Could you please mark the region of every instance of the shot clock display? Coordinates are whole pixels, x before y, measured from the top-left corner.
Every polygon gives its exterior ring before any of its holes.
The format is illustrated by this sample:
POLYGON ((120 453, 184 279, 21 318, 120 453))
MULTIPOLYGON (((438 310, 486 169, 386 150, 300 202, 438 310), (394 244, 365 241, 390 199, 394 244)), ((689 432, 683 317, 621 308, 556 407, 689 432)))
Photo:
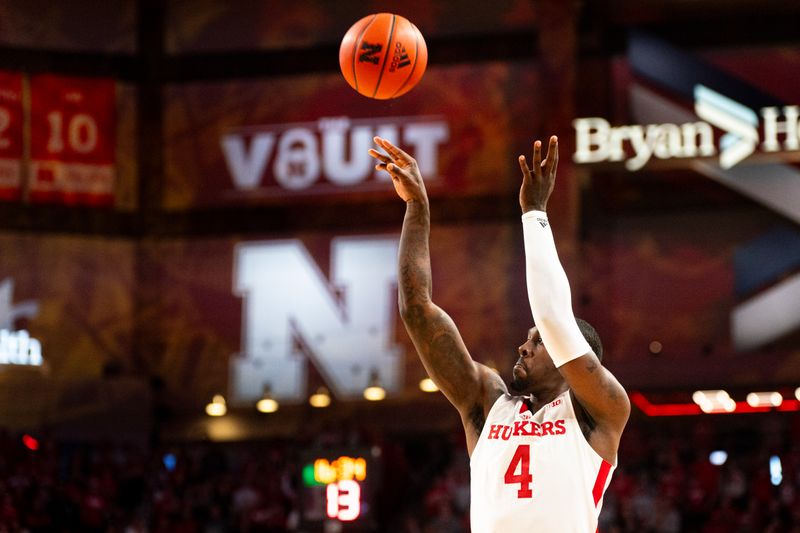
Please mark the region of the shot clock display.
POLYGON ((379 453, 377 449, 372 451, 366 450, 346 450, 310 452, 304 454, 302 475, 303 497, 303 522, 310 525, 332 520, 340 522, 343 529, 350 531, 366 530, 372 525, 371 512, 373 489, 376 479, 379 453))

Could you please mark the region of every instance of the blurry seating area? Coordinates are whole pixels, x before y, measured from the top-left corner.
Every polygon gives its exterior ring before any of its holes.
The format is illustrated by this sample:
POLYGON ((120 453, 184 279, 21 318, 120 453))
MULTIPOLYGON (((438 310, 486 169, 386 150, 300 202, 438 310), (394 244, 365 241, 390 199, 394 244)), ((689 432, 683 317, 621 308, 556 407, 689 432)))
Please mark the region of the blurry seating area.
MULTIPOLYGON (((369 529, 396 532, 469 532, 469 466, 460 431, 445 435, 384 435, 357 428, 344 430, 328 428, 308 442, 195 443, 161 446, 148 451, 121 445, 55 442, 44 436, 0 435, 0 531, 162 532, 189 533, 312 531, 301 523, 301 452, 351 446, 381 450, 381 481, 374 495, 373 524, 369 529)), ((628 428, 620 452, 620 465, 607 492, 599 529, 606 533, 750 532, 800 532, 800 422, 785 416, 744 416, 724 421, 707 417, 675 419, 634 419, 628 428)), ((339 531, 337 524, 319 524, 316 530, 339 531)))

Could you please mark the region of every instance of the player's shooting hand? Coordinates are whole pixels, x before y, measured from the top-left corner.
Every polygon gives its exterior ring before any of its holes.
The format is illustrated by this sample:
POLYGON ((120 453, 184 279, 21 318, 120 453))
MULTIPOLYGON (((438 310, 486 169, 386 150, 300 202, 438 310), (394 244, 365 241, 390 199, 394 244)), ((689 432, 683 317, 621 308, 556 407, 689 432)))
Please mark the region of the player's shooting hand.
POLYGON ((392 179, 393 184, 397 193, 405 202, 416 201, 422 201, 427 202, 426 190, 415 159, 408 154, 385 139, 378 137, 374 137, 374 142, 387 153, 388 157, 374 149, 369 149, 369 154, 378 161, 375 169, 387 171, 392 179))
POLYGON ((558 141, 556 136, 551 136, 546 158, 542 160, 541 152, 542 144, 540 140, 535 141, 533 151, 533 166, 529 169, 524 155, 519 155, 519 162, 523 177, 520 190, 519 201, 523 213, 533 210, 546 211, 547 202, 553 190, 554 186, 558 161, 558 141))

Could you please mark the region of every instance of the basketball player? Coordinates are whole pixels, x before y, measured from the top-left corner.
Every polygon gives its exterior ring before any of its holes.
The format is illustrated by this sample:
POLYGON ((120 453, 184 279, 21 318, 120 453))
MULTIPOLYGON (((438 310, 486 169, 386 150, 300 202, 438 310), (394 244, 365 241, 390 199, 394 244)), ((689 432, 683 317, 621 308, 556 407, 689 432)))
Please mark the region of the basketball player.
POLYGON ((557 137, 550 138, 546 159, 542 160, 540 140, 534 143, 532 169, 523 155, 518 159, 523 176, 520 192, 528 293, 535 324, 520 347, 509 388, 494 371, 472 359, 452 319, 432 301, 429 237, 430 220, 427 193, 415 159, 383 138, 373 139, 389 156, 371 148, 370 155, 378 160, 377 169, 389 172, 398 195, 407 203, 399 249, 399 305, 402 318, 427 372, 461 416, 471 461, 471 523, 473 532, 573 532, 590 533, 596 531, 602 497, 616 465, 619 442, 631 408, 624 388, 601 364, 602 348, 594 328, 573 316, 569 284, 559 260, 546 212, 547 201, 553 189, 558 159, 557 137))

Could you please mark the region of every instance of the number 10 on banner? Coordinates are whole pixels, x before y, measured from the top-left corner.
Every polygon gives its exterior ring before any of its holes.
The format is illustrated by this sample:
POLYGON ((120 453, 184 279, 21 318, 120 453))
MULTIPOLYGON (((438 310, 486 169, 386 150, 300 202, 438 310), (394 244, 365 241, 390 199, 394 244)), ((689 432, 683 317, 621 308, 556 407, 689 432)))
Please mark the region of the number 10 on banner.
POLYGON ((97 123, 91 115, 84 113, 77 113, 71 117, 67 126, 66 139, 64 129, 64 113, 60 111, 51 111, 47 116, 50 127, 50 134, 47 145, 47 151, 52 154, 59 154, 65 152, 65 139, 68 149, 75 153, 82 154, 89 154, 97 148, 98 140, 98 128, 97 123))
POLYGON ((58 202, 72 204, 108 204, 113 202, 115 174, 116 108, 115 83, 111 79, 78 78, 49 75, 31 76, 31 163, 30 201, 35 202, 58 202))

